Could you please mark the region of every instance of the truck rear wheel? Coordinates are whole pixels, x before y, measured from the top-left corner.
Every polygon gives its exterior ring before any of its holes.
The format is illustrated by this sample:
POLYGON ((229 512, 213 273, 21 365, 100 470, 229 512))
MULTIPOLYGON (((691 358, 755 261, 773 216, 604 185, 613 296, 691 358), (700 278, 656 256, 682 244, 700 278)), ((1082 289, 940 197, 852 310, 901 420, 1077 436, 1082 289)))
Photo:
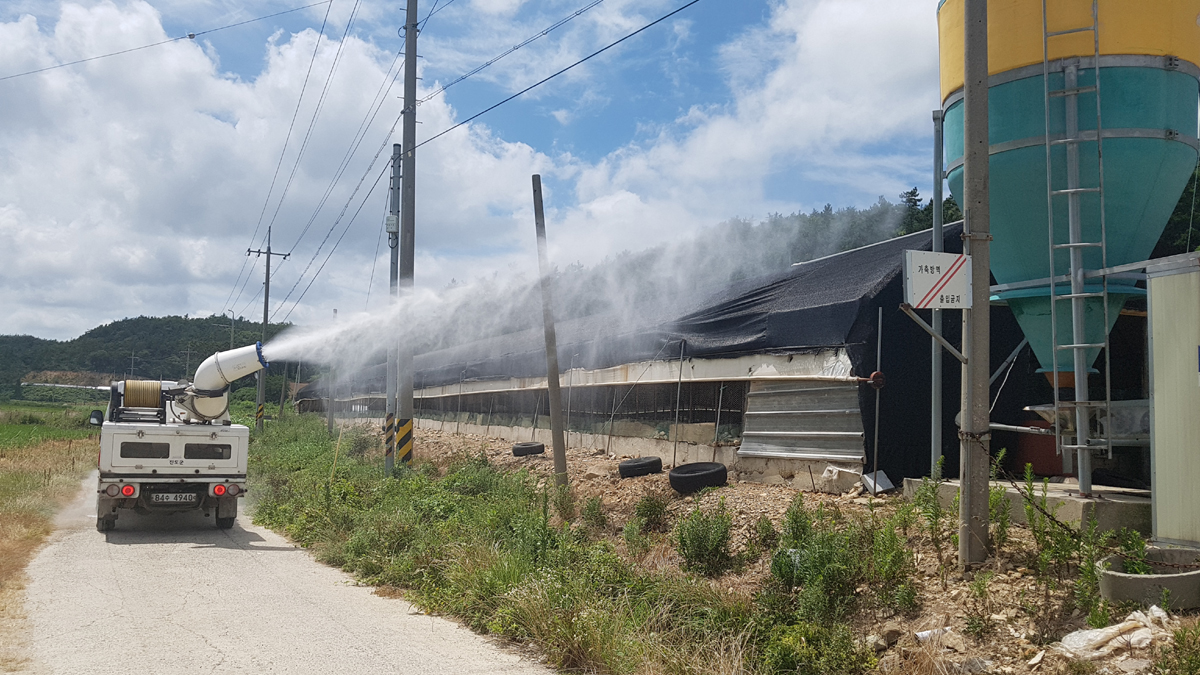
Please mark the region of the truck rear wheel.
POLYGON ((113 511, 113 501, 102 497, 98 497, 96 509, 96 529, 100 532, 106 532, 115 529, 116 515, 113 511))
POLYGON ((236 516, 232 517, 222 518, 220 517, 216 518, 216 524, 218 528, 223 529, 231 529, 235 522, 236 516))
POLYGON ((98 517, 96 521, 96 527, 98 532, 107 532, 115 529, 115 523, 116 521, 115 517, 98 517))

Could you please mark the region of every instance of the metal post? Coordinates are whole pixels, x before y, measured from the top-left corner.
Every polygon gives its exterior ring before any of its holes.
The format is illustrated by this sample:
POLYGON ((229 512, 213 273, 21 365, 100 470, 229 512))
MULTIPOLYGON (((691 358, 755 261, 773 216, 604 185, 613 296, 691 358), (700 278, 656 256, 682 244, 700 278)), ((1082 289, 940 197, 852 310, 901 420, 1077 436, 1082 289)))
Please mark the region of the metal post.
POLYGON ((563 486, 567 484, 567 465, 564 436, 556 338, 551 295, 551 270, 548 260, 541 182, 540 175, 534 173, 532 177, 538 257, 539 261, 547 368, 547 378, 555 479, 556 486, 563 486))
MULTIPOLYGON (((390 252, 389 291, 389 301, 394 307, 398 301, 399 227, 401 184, 401 144, 393 144, 391 167, 390 200, 389 211, 385 224, 390 252)), ((385 474, 391 477, 394 468, 396 432, 395 415, 397 409, 398 367, 398 342, 394 337, 388 340, 387 351, 384 438, 385 442, 385 474)))
POLYGON ((234 332, 235 318, 233 310, 228 310, 231 316, 230 335, 230 349, 233 349, 234 341, 234 332))
MULTIPOLYGON (((933 111, 934 133, 934 172, 932 216, 932 251, 941 253, 944 249, 943 216, 943 140, 944 136, 943 121, 943 113, 940 109, 933 111)), ((931 338, 931 456, 930 475, 934 477, 942 452, 942 351, 937 338, 931 338)), ((935 308, 932 312, 932 327, 936 335, 942 335, 942 311, 935 308)))
POLYGON ((567 408, 565 426, 565 447, 569 450, 569 438, 572 400, 573 380, 574 360, 578 355, 577 353, 572 355, 570 366, 568 370, 568 387, 567 408))
POLYGON ((966 0, 965 8, 964 193, 964 243, 972 257, 972 309, 963 313, 963 335, 968 361, 962 368, 963 388, 960 439, 960 488, 959 565, 964 567, 983 562, 987 555, 989 455, 989 406, 990 256, 988 81, 988 28, 986 0, 966 0))
MULTIPOLYGON (((399 256, 399 293, 407 295, 414 284, 415 222, 415 145, 417 98, 417 68, 418 0, 408 0, 405 21, 405 44, 404 115, 402 131, 402 163, 399 256)), ((398 393, 397 448, 396 453, 402 462, 410 463, 413 453, 413 355, 410 342, 406 340, 399 346, 397 364, 399 389, 398 393)))
MULTIPOLYGON (((1079 192, 1069 192, 1068 197, 1068 224, 1069 242, 1075 245, 1069 248, 1072 325, 1072 345, 1082 345, 1087 343, 1085 327, 1085 307, 1083 269, 1083 248, 1074 244, 1083 242, 1079 192)), ((1080 496, 1091 496, 1091 451, 1087 449, 1089 432, 1089 406, 1076 405, 1076 462, 1080 496)), ((1090 401, 1088 387, 1088 362, 1086 349, 1076 347, 1072 349, 1073 361, 1075 402, 1090 401)), ((1068 190, 1077 190, 1079 186, 1079 143, 1067 143, 1066 148, 1068 190)), ((1066 138, 1076 139, 1079 134, 1077 96, 1069 95, 1065 97, 1065 127, 1066 138)), ((1078 65, 1074 63, 1067 63, 1064 74, 1064 88, 1070 90, 1077 87, 1078 65)))
MULTIPOLYGON (((878 470, 879 419, 880 415, 880 400, 881 388, 875 387, 875 400, 873 452, 872 495, 877 496, 879 479, 878 470)), ((882 333, 883 327, 883 308, 881 305, 878 309, 877 334, 877 348, 875 370, 881 372, 882 333)))
POLYGON ((679 375, 677 385, 677 394, 675 407, 674 438, 672 466, 676 466, 676 458, 678 442, 679 428, 679 412, 682 382, 684 366, 684 352, 686 344, 686 340, 681 339, 679 375))

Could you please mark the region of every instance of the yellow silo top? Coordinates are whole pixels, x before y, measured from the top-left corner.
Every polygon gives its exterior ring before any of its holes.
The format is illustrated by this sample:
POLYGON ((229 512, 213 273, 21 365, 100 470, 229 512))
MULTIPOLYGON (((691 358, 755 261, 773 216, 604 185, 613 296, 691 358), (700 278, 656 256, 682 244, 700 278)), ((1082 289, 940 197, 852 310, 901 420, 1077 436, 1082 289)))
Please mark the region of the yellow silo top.
MULTIPOLYGON (((1200 0, 1099 0, 1099 46, 1101 55, 1136 55, 1175 56, 1200 66, 1200 0)), ((1043 62, 1042 0, 988 0, 989 74, 995 74, 1043 62)), ((964 85, 964 0, 944 0, 938 10, 941 97, 943 101, 964 85)), ((1047 9, 1047 28, 1050 32, 1092 26, 1092 0, 1045 0, 1047 9)), ((1049 56, 1051 60, 1074 56, 1091 57, 1094 53, 1093 34, 1089 31, 1049 39, 1049 56)))

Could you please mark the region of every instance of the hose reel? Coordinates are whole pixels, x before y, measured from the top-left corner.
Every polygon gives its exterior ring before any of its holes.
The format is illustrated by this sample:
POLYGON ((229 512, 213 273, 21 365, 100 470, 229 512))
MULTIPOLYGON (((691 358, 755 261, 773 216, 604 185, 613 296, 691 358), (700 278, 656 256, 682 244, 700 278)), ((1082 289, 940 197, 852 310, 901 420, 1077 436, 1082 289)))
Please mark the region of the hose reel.
POLYGON ((125 380, 124 385, 124 407, 153 408, 163 408, 161 382, 146 380, 125 380))

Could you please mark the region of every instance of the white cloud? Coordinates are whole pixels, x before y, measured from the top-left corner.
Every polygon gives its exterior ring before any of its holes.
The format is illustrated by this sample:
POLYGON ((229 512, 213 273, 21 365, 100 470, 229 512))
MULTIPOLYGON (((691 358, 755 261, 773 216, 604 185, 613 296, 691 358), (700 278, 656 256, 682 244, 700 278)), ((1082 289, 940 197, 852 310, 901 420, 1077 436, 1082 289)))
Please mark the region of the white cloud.
MULTIPOLYGON (((867 202, 921 183, 928 152, 916 157, 904 149, 927 134, 929 110, 936 102, 936 47, 932 11, 925 3, 881 0, 794 0, 774 5, 768 22, 724 43, 717 58, 730 90, 713 96, 732 103, 696 105, 675 119, 646 123, 637 138, 594 162, 505 140, 480 121, 446 135, 418 151, 418 282, 429 286, 528 269, 533 259, 530 173, 544 174, 553 253, 557 260, 593 262, 610 253, 664 242, 727 218, 818 206, 826 200, 803 196, 805 185, 834 186, 867 202), (783 173, 800 181, 793 196, 769 187, 783 173)), ((253 79, 223 73, 211 46, 186 41, 0 83, 0 330, 66 339, 104 321, 135 315, 220 312, 242 267, 311 57, 316 31, 280 34, 265 46, 264 69, 253 79)), ((351 36, 298 173, 276 221, 275 248, 287 251, 313 213, 395 54, 351 36)), ((64 5, 52 23, 25 15, 0 24, 0 75, 167 39, 158 10, 138 0, 64 5)), ((323 322, 334 307, 360 309, 375 260, 372 303, 382 299, 387 280, 387 246, 374 258, 386 198, 379 187, 291 320, 323 322)), ((462 72, 577 7, 555 1, 531 19, 523 2, 474 0, 432 19, 449 21, 454 12, 489 12, 492 19, 460 37, 426 42, 424 71, 462 72)), ((505 86, 523 86, 665 11, 669 3, 607 0, 534 54, 486 76, 505 86)), ((353 163, 272 285, 272 300, 282 300, 343 207, 399 110, 399 84, 392 90, 353 163)), ((326 32, 265 219, 269 222, 338 45, 326 32)), ((464 117, 440 96, 420 107, 419 138, 427 138, 464 117)), ((595 71, 572 71, 581 96, 553 102, 560 124, 570 125, 577 102, 605 98, 587 86, 595 71)), ((695 38, 695 26, 682 22, 666 37, 674 43, 695 38)), ((236 308, 241 311, 261 284, 258 266, 236 308)), ((374 170, 344 217, 351 217, 379 172, 374 170)), ((344 218, 313 265, 315 270, 341 232, 344 218)), ((380 14, 382 3, 364 5, 364 16, 380 14)), ((420 87, 428 92, 437 82, 428 77, 420 87)))

